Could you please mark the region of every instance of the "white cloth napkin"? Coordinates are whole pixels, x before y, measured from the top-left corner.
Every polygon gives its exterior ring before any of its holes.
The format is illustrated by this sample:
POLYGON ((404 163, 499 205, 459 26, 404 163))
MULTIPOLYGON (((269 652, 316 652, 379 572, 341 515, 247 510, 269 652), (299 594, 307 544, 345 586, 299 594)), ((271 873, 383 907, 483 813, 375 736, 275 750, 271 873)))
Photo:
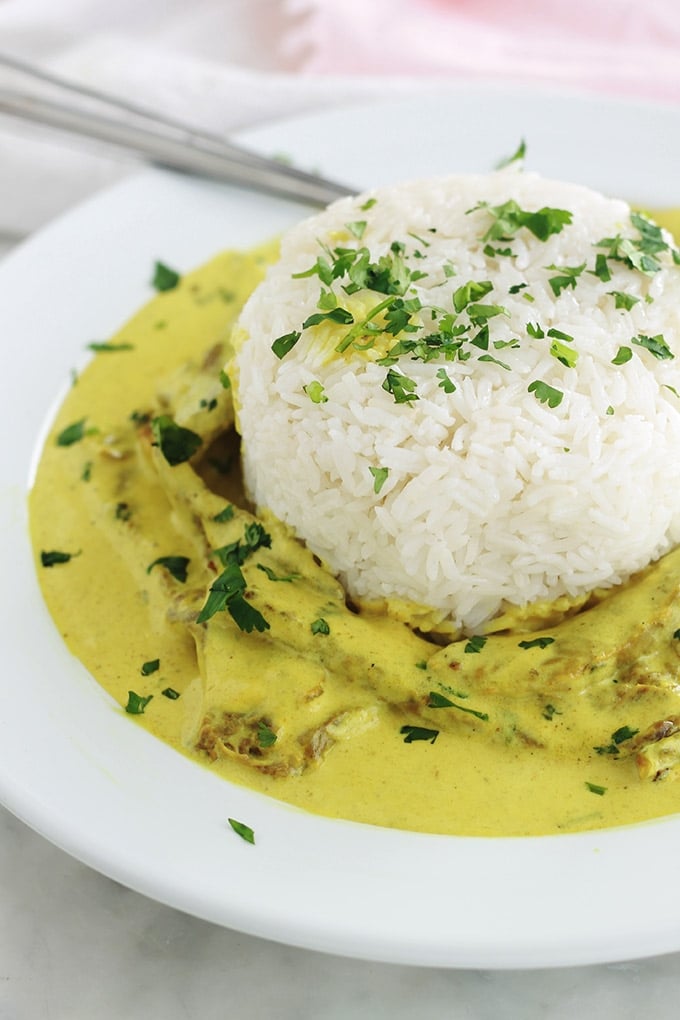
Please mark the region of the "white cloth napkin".
MULTIPOLYGON (((410 83, 327 76, 323 80, 298 74, 281 44, 295 20, 283 0, 194 0, 189 6, 182 0, 120 0, 114 5, 95 0, 0 0, 0 50, 37 63, 51 71, 222 133, 314 109, 412 90, 410 83)), ((133 170, 137 164, 108 149, 78 142, 48 130, 22 125, 9 118, 0 118, 0 237, 22 237, 74 203, 133 170)))
MULTIPOLYGON (((407 94, 438 81, 499 77, 577 86, 680 102, 680 4, 675 0, 502 0, 191 0, 42 0, 0 0, 0 49, 86 83, 222 133, 300 112, 402 93, 407 94)), ((0 239, 24 236, 75 202, 134 169, 135 164, 121 156, 0 117, 0 239)))

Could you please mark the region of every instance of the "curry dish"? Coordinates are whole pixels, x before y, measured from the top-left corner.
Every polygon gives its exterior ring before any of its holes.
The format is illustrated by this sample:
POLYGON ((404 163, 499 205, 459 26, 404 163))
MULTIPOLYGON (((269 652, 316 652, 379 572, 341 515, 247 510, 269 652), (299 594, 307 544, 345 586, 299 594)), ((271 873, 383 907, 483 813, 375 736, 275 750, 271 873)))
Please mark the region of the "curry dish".
MULTIPOLYGON (((257 516, 243 494, 229 380, 223 371, 232 322, 277 251, 273 244, 251 252, 228 252, 180 280, 165 270, 156 295, 111 341, 92 345, 97 353, 71 386, 46 443, 31 496, 32 537, 41 584, 50 611, 71 650, 114 698, 114 707, 189 757, 228 779, 313 812, 402 829, 461 835, 524 835, 575 831, 630 823, 674 813, 680 806, 680 786, 672 782, 680 759, 680 548, 615 590, 593 593, 583 606, 565 599, 507 612, 484 635, 456 640, 428 637, 405 622, 414 609, 398 603, 357 607, 319 560, 274 517, 257 516), (238 556, 248 588, 231 594, 218 584, 225 549, 238 556), (176 438, 196 436, 191 456, 172 455, 176 438), (224 610, 228 594, 246 617, 224 610)), ((657 220, 672 229, 680 215, 657 215, 657 220)))

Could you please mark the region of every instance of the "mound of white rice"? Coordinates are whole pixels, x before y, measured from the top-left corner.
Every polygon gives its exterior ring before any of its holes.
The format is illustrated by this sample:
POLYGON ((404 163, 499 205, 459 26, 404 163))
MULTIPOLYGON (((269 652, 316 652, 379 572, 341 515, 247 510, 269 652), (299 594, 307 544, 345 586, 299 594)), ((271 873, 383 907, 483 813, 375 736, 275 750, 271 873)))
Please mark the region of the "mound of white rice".
POLYGON ((616 584, 667 550, 680 539, 680 271, 672 240, 623 203, 585 189, 511 168, 491 174, 407 183, 339 202, 291 230, 283 240, 280 259, 242 311, 230 372, 236 393, 246 485, 254 501, 288 523, 340 576, 353 598, 369 600, 395 596, 430 607, 469 632, 479 628, 503 606, 584 593, 598 586, 616 584))

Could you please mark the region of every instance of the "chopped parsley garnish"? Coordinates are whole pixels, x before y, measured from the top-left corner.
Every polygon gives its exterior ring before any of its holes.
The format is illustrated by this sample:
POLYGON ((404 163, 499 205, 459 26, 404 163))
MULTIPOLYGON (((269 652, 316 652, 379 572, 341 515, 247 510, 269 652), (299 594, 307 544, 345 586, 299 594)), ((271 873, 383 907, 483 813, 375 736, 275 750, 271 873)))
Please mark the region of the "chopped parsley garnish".
POLYGON ((449 394, 456 391, 456 387, 455 385, 444 368, 441 368, 436 371, 436 376, 439 380, 438 386, 443 389, 445 393, 449 394))
POLYGON ((162 690, 161 694, 170 700, 178 700, 181 694, 174 689, 169 687, 162 690))
POLYGON ((609 745, 597 746, 593 749, 600 755, 608 754, 616 756, 620 754, 619 745, 633 738, 640 730, 624 725, 611 734, 611 742, 609 745))
POLYGON ((289 353, 301 337, 301 331, 293 331, 275 339, 271 346, 273 352, 280 360, 289 353))
POLYGON ((414 392, 416 385, 413 380, 394 369, 390 368, 382 385, 383 389, 392 394, 394 400, 397 404, 415 401, 419 399, 418 395, 414 392))
POLYGON ((405 725, 400 728, 400 734, 404 735, 404 743, 411 743, 417 741, 427 741, 434 745, 440 731, 433 729, 412 725, 405 725))
POLYGON ((361 211, 367 211, 377 204, 377 198, 371 197, 364 202, 360 207, 361 211))
POLYGON ((453 293, 453 303, 455 311, 459 313, 466 309, 469 304, 478 302, 494 289, 492 281, 469 281, 460 287, 453 293))
POLYGON ((231 562, 210 587, 207 600, 196 620, 198 624, 206 622, 217 613, 226 609, 239 628, 249 634, 254 630, 261 632, 270 629, 270 625, 258 611, 245 600, 246 582, 238 563, 231 562))
POLYGON ((620 346, 616 355, 611 361, 611 364, 618 365, 622 365, 630 361, 633 356, 631 348, 624 346, 620 346))
POLYGON ((92 461, 86 461, 83 466, 80 478, 84 482, 89 482, 91 479, 92 469, 93 465, 92 461))
POLYGON ((318 404, 324 403, 328 401, 328 397, 325 393, 324 386, 319 381, 315 380, 310 383, 303 386, 303 390, 313 403, 318 404))
POLYGON ((542 714, 544 719, 548 721, 552 721, 555 715, 563 714, 553 705, 549 703, 544 706, 542 714))
POLYGON ((151 570, 156 566, 160 566, 166 569, 174 579, 181 583, 185 583, 187 579, 188 567, 190 559, 184 556, 171 555, 160 557, 153 561, 146 569, 146 573, 150 574, 151 570))
POLYGON ((601 786, 587 781, 585 783, 586 788, 592 793, 600 796, 604 795, 606 791, 606 787, 601 786))
POLYGON ((556 640, 552 637, 543 636, 538 638, 523 640, 518 643, 518 647, 523 649, 540 648, 542 649, 547 647, 556 640))
POLYGON ((142 676, 148 676, 154 673, 159 670, 160 664, 160 658, 155 658, 157 659, 145 661, 142 666, 140 671, 142 676))
POLYGON ((524 161, 526 154, 526 144, 524 139, 522 139, 514 153, 510 156, 504 158, 496 165, 496 169, 501 169, 519 161, 524 161))
POLYGON ((227 390, 231 388, 231 380, 228 374, 221 368, 219 375, 219 380, 223 388, 223 389, 227 390))
POLYGON ((330 627, 326 620, 322 618, 318 618, 311 623, 311 631, 313 635, 330 635, 330 627))
POLYGON ((300 578, 301 574, 294 573, 284 576, 278 576, 270 567, 258 562, 256 565, 258 569, 264 572, 270 581, 275 582, 292 582, 300 578))
POLYGON ((602 253, 596 254, 595 269, 591 271, 593 275, 597 276, 601 282, 609 282, 611 279, 611 272, 610 272, 606 256, 602 253))
POLYGON ((40 555, 41 565, 47 568, 53 567, 55 565, 64 564, 68 562, 76 556, 80 555, 80 552, 76 553, 71 553, 55 550, 50 551, 41 551, 40 555))
POLYGON ((469 212, 473 212, 479 209, 485 209, 491 216, 493 221, 483 237, 483 241, 509 241, 522 228, 526 228, 540 240, 545 242, 551 235, 559 233, 572 222, 572 213, 566 210, 544 207, 534 213, 521 209, 515 200, 511 199, 501 205, 493 207, 483 202, 469 212))
POLYGON ((105 342, 92 342, 86 345, 88 349, 96 353, 118 352, 132 350, 134 349, 134 345, 128 342, 105 342))
POLYGON ((225 523, 233 519, 234 515, 234 505, 228 504, 224 509, 217 514, 213 516, 212 520, 217 523, 225 523))
POLYGON ((120 502, 116 504, 115 513, 115 519, 125 522, 130 520, 132 516, 132 510, 127 502, 120 502))
POLYGON ((91 430, 86 430, 86 418, 82 418, 63 429, 56 437, 56 445, 63 447, 68 447, 82 440, 91 430))
POLYGON ((376 468, 370 465, 369 470, 373 477, 374 481, 373 489, 375 494, 379 494, 389 474, 389 468, 383 467, 376 468))
POLYGON ((574 290, 578 278, 582 273, 586 266, 585 262, 577 266, 564 266, 550 265, 545 268, 556 271, 558 275, 549 278, 548 282, 552 290, 555 297, 559 296, 563 290, 570 287, 574 290))
POLYGON ((367 220, 359 220, 345 224, 348 231, 356 238, 360 240, 365 232, 367 225, 367 220))
POLYGON ((630 310, 634 305, 640 301, 640 298, 630 294, 616 290, 607 292, 609 296, 613 296, 615 300, 615 308, 618 309, 630 310))
POLYGON ((228 822, 234 832, 238 835, 245 841, 251 844, 255 845, 255 837, 253 829, 247 825, 230 817, 228 822))
POLYGON ((219 558, 222 565, 226 566, 231 563, 241 566, 251 554, 260 548, 271 548, 271 536, 259 522, 255 521, 245 526, 243 538, 213 550, 214 554, 219 558))
POLYGON ((161 261, 156 261, 154 265, 154 271, 151 283, 154 288, 159 292, 164 292, 174 289, 179 283, 181 279, 181 275, 161 261))
POLYGON ((198 434, 187 428, 180 426, 168 415, 162 415, 153 419, 151 423, 154 445, 158 446, 166 461, 172 466, 186 462, 195 454, 202 444, 202 439, 198 434))
POLYGON ((631 338, 631 343, 642 347, 649 351, 653 356, 659 360, 665 360, 674 359, 674 355, 669 348, 662 334, 658 334, 652 337, 641 334, 631 338))
POLYGON ((528 392, 533 393, 538 401, 542 403, 547 403, 550 408, 556 408, 562 401, 564 393, 537 379, 528 385, 528 392))
POLYGON ((262 720, 258 722, 257 733, 257 737, 260 747, 267 748, 273 746, 277 740, 277 734, 262 720))
POLYGON ((481 712, 461 705, 451 700, 438 692, 432 691, 429 694, 428 708, 453 708, 471 715, 483 721, 488 721, 489 717, 487 713, 481 712))
POLYGON ((136 715, 140 715, 144 713, 146 707, 152 699, 154 695, 142 696, 130 690, 128 693, 128 700, 125 709, 126 713, 136 715))
POLYGON ((464 652, 469 654, 481 652, 488 639, 486 636, 476 635, 469 639, 464 647, 464 652))

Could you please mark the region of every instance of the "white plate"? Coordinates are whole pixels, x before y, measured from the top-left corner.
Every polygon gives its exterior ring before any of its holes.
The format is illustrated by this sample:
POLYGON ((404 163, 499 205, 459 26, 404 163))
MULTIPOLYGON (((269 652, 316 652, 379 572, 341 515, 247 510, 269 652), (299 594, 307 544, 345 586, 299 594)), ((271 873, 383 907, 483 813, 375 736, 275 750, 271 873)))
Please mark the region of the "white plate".
MULTIPOLYGON (((680 849, 680 818, 596 833, 525 839, 447 838, 399 832, 313 817, 219 780, 133 726, 64 647, 41 602, 27 542, 25 491, 46 414, 89 340, 105 337, 148 297, 149 266, 157 257, 186 270, 223 247, 245 245, 264 239, 305 214, 303 207, 161 172, 147 172, 93 199, 44 230, 0 266, 4 395, 0 408, 3 460, 0 498, 1 606, 4 633, 0 709, 0 797, 9 808, 52 841, 100 871, 154 898, 223 925, 296 945, 377 960, 444 966, 531 967, 601 962, 680 949, 680 893, 675 880, 680 849), (255 847, 237 839, 225 823, 229 816, 245 820, 257 832, 255 847)), ((680 204, 680 110, 475 86, 403 102, 315 115, 249 134, 248 139, 264 152, 289 152, 299 163, 361 186, 438 172, 486 170, 526 137, 532 169, 585 182, 640 202, 680 204)))

